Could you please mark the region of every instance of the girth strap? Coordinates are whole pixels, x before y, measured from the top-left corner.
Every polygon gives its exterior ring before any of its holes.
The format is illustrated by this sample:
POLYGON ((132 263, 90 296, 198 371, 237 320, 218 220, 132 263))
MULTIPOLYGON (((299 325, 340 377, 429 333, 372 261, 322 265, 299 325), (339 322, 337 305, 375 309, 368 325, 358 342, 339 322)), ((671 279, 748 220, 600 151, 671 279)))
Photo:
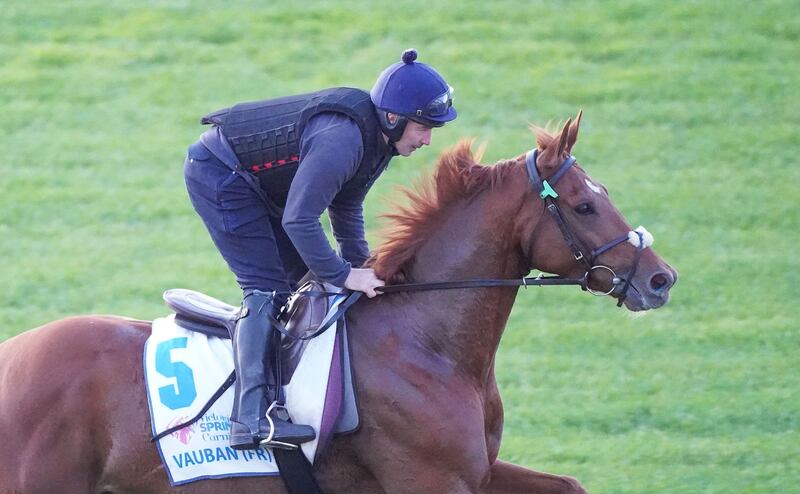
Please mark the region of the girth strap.
POLYGON ((321 489, 315 479, 312 466, 300 448, 291 451, 283 449, 275 448, 273 454, 278 465, 280 474, 289 493, 292 494, 322 494, 321 489))

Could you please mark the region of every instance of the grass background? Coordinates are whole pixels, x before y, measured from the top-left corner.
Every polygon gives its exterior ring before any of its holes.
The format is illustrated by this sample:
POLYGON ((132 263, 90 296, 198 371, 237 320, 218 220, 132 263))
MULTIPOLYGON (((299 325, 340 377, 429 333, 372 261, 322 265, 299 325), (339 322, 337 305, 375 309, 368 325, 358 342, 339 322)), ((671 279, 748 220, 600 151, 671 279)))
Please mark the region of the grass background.
POLYGON ((412 45, 455 86, 459 120, 434 134, 434 145, 408 159, 397 159, 367 200, 370 241, 391 200, 399 200, 394 186, 408 183, 430 167, 439 151, 467 135, 490 141, 486 162, 517 155, 534 145, 526 123, 559 122, 583 108, 585 114, 576 155, 594 178, 605 183, 633 225, 644 224, 656 235, 655 249, 682 273, 668 307, 638 318, 569 288, 531 289, 520 294, 498 355, 497 372, 507 412, 502 457, 534 468, 577 476, 592 493, 655 493, 800 492, 800 404, 798 371, 800 338, 794 304, 798 296, 798 241, 800 18, 795 0, 659 2, 629 1, 302 2, 280 5, 254 1, 58 2, 5 0, 0 8, 0 340, 56 318, 79 313, 112 313, 150 319, 167 313, 159 294, 168 287, 191 287, 238 304, 238 290, 190 206, 182 182, 183 151, 200 134, 199 116, 232 103, 342 85, 369 88, 379 71, 412 45))

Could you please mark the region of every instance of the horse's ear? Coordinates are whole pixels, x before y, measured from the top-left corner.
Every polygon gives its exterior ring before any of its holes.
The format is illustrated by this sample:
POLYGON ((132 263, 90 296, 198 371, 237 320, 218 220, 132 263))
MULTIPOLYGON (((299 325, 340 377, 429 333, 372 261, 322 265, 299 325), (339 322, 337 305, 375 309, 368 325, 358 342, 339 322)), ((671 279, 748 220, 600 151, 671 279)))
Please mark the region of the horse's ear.
POLYGON ((569 136, 569 132, 572 120, 568 119, 564 127, 559 135, 558 140, 559 141, 556 154, 556 159, 560 161, 565 152, 568 153, 567 145, 569 136))
POLYGON ((537 134, 537 143, 541 152, 538 162, 542 167, 554 167, 561 163, 564 150, 566 146, 568 130, 572 120, 568 120, 560 134, 551 137, 544 132, 537 134))
POLYGON ((572 149, 577 140, 577 136, 582 115, 582 110, 579 111, 574 122, 569 129, 566 150, 567 154, 571 154, 572 149))

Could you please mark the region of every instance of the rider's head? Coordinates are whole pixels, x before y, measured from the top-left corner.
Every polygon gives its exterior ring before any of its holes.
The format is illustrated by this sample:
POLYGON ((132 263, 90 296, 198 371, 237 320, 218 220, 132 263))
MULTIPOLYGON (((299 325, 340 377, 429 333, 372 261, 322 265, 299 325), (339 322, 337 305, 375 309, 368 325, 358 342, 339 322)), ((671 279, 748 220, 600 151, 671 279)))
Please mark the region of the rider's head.
POLYGON ((456 118, 457 113, 452 104, 453 90, 436 70, 424 63, 416 62, 417 53, 413 48, 403 51, 402 60, 386 68, 379 76, 370 93, 371 99, 376 108, 382 131, 395 146, 400 154, 407 155, 420 146, 429 143, 431 127, 439 127, 456 118), (417 137, 404 135, 406 131, 418 133, 417 137), (414 125, 408 125, 410 120, 414 125))

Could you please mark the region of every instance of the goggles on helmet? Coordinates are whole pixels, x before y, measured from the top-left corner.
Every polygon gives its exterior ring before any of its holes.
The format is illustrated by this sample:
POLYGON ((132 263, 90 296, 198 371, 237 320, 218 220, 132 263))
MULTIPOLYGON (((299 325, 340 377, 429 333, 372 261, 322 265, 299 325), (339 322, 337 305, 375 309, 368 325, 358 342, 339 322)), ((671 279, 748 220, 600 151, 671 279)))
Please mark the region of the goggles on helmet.
POLYGON ((454 89, 449 85, 446 92, 440 95, 435 98, 423 108, 418 108, 415 113, 415 117, 428 118, 434 118, 443 116, 447 114, 453 103, 453 95, 454 89))

